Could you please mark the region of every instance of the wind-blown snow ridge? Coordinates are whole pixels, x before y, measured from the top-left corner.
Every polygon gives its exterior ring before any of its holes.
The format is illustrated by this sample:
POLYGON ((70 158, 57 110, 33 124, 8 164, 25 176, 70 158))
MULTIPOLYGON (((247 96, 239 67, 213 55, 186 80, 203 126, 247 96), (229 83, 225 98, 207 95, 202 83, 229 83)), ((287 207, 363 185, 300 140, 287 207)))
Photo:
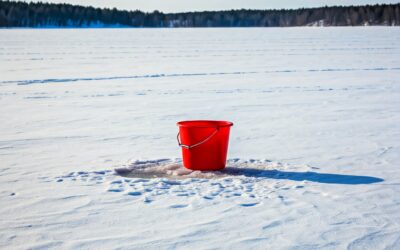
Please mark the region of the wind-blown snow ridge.
POLYGON ((256 74, 283 73, 310 72, 330 72, 353 71, 391 71, 400 70, 400 67, 388 68, 383 67, 381 68, 334 68, 318 69, 296 70, 286 69, 288 70, 280 70, 254 71, 246 71, 224 72, 197 73, 184 73, 162 74, 149 74, 141 75, 121 76, 99 77, 70 78, 61 78, 41 79, 27 80, 5 81, 0 81, 1 84, 15 83, 19 85, 41 84, 50 83, 62 83, 84 81, 92 81, 115 80, 132 79, 151 78, 174 77, 185 77, 204 76, 227 75, 237 75, 256 74))

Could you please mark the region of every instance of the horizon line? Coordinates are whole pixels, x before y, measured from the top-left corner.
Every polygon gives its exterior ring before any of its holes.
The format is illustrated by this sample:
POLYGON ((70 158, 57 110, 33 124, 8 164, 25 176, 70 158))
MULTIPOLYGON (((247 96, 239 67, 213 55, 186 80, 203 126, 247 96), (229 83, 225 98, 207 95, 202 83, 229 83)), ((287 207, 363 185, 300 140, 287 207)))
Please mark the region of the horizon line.
POLYGON ((115 7, 96 7, 92 5, 86 5, 67 3, 57 3, 46 1, 30 1, 28 2, 19 0, 13 1, 15 0, 0 0, 0 2, 10 2, 30 4, 39 4, 62 5, 68 5, 78 7, 82 7, 98 9, 105 9, 123 11, 132 12, 139 11, 146 14, 150 14, 156 12, 164 14, 179 14, 190 13, 213 12, 218 12, 241 11, 243 10, 248 11, 283 11, 302 10, 324 8, 343 8, 350 7, 373 6, 397 5, 400 5, 400 1, 396 3, 382 3, 358 5, 325 5, 317 7, 308 7, 290 8, 256 9, 248 9, 244 8, 230 9, 206 10, 185 11, 173 12, 165 12, 155 9, 152 11, 146 11, 138 9, 122 9, 115 7))

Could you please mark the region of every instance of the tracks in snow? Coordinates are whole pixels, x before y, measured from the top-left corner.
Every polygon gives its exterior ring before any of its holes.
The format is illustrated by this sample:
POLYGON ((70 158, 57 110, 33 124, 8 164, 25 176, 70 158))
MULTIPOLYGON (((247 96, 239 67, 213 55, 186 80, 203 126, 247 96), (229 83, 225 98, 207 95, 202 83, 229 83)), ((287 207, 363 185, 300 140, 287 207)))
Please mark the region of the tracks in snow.
POLYGON ((400 70, 400 67, 387 68, 383 67, 381 68, 336 68, 316 69, 294 70, 287 69, 281 70, 254 71, 243 71, 221 72, 214 72, 188 73, 152 74, 121 76, 98 77, 64 78, 35 79, 29 80, 22 80, 4 81, 0 81, 0 84, 11 84, 24 85, 37 84, 60 83, 65 83, 85 81, 94 81, 117 80, 133 79, 154 78, 186 77, 207 76, 230 75, 239 75, 260 74, 283 73, 294 73, 327 72, 335 72, 358 71, 395 71, 400 70))

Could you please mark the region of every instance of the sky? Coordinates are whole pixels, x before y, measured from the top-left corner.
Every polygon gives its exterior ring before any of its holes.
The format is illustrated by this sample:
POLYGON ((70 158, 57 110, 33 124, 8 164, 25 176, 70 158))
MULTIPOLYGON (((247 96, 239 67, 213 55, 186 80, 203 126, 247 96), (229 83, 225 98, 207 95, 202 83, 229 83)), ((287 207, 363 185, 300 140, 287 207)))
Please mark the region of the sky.
MULTIPOLYGON (((308 7, 314 7, 340 5, 357 5, 391 3, 398 3, 400 0, 391 1, 363 0, 281 0, 42 0, 42 2, 67 3, 87 6, 115 8, 127 10, 134 10, 138 9, 143 11, 150 12, 157 10, 168 13, 175 12, 213 10, 248 9, 282 9, 308 7)), ((30 2, 31 0, 25 1, 30 2)))

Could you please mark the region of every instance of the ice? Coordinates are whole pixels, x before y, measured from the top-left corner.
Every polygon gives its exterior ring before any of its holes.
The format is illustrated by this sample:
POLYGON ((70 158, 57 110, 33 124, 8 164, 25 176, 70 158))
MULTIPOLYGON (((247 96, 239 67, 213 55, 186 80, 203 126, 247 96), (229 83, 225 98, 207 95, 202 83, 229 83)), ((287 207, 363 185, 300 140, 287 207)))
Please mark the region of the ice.
POLYGON ((284 249, 397 249, 400 241, 400 187, 398 166, 400 162, 400 30, 396 27, 351 27, 323 28, 310 27, 306 28, 196 29, 0 29, 0 248, 9 249, 49 248, 56 249, 173 248, 284 249), (231 132, 227 168, 217 172, 192 171, 184 168, 176 138, 177 129, 176 122, 191 119, 215 119, 235 122, 231 132))

